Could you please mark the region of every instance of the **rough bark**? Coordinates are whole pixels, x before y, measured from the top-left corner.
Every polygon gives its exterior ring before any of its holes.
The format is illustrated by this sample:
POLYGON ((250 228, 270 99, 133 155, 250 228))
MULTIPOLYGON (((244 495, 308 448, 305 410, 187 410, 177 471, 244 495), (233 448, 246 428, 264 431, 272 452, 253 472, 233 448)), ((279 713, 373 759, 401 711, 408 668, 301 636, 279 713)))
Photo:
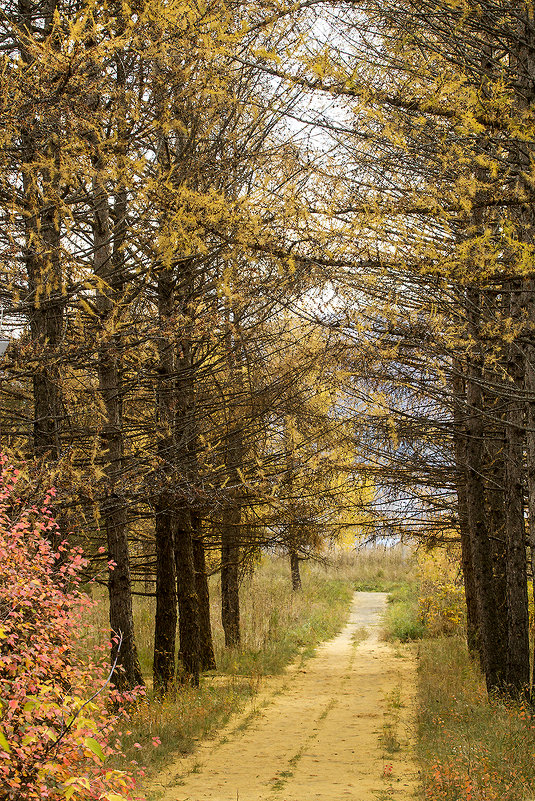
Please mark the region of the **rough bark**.
MULTIPOLYGON (((506 681, 509 694, 522 695, 527 691, 530 681, 529 646, 529 621, 528 612, 526 542, 524 519, 523 453, 525 429, 524 404, 515 395, 522 393, 524 382, 524 371, 523 354, 517 343, 512 341, 509 353, 509 371, 512 381, 513 398, 508 399, 506 435, 506 509, 507 570, 508 638, 507 667, 506 681)), ((520 284, 511 287, 511 305, 510 312, 512 319, 520 319, 521 295, 520 284)))
POLYGON ((458 516, 461 547, 462 570, 467 614, 467 643, 470 653, 474 656, 479 653, 479 625, 471 543, 468 512, 466 447, 466 406, 464 372, 463 366, 458 361, 454 366, 454 373, 452 381, 452 386, 454 405, 454 442, 455 464, 455 478, 457 490, 458 516))
POLYGON ((195 571, 193 541, 193 531, 189 512, 181 510, 177 515, 177 526, 175 532, 175 558, 177 581, 179 620, 180 648, 180 657, 182 664, 183 672, 181 680, 189 682, 193 686, 198 686, 200 670, 200 637, 199 614, 195 571))
POLYGON ((227 321, 226 344, 230 391, 227 411, 227 432, 225 454, 225 464, 230 486, 235 488, 229 495, 222 514, 221 541, 221 616, 225 637, 225 647, 230 648, 238 647, 241 641, 239 583, 240 541, 242 510, 242 494, 238 488, 242 482, 240 473, 243 466, 244 451, 243 426, 241 418, 240 399, 243 389, 243 375, 241 370, 239 337, 239 321, 233 318, 232 311, 229 306, 226 311, 227 321))
POLYGON ((175 678, 175 662, 177 615, 177 604, 173 522, 173 514, 163 498, 159 498, 155 504, 156 579, 156 603, 153 664, 153 684, 155 692, 162 694, 168 691, 175 678))
MULTIPOLYGON (((495 625, 498 631, 498 643, 500 650, 497 656, 501 664, 507 664, 509 620, 507 584, 507 571, 508 557, 506 531, 506 508, 505 489, 507 481, 506 470, 506 435, 501 408, 504 401, 487 390, 484 396, 484 402, 486 417, 484 446, 486 467, 485 475, 487 524, 491 549, 495 606, 495 625)), ((497 386, 499 382, 498 375, 488 370, 485 377, 487 387, 497 386)))
POLYGON ((479 628, 479 645, 481 661, 488 690, 502 689, 505 681, 505 666, 499 661, 500 647, 498 631, 495 625, 496 608, 494 592, 491 547, 489 538, 486 518, 484 473, 485 469, 482 381, 483 377, 483 363, 479 333, 480 298, 478 290, 468 290, 467 295, 467 313, 474 341, 473 352, 468 360, 466 387, 467 410, 466 431, 466 456, 467 486, 466 499, 471 551, 479 628))
MULTIPOLYGON (((21 165, 24 199, 25 261, 31 310, 29 316, 30 330, 39 357, 33 375, 33 450, 38 458, 53 462, 60 458, 61 451, 62 398, 57 351, 63 330, 65 305, 62 289, 61 262, 61 227, 60 198, 61 152, 58 134, 57 114, 52 108, 44 120, 30 120, 21 129, 21 165), (43 161, 43 155, 46 160, 41 170, 36 166, 43 161)), ((32 29, 32 17, 35 12, 34 3, 24 0, 19 0, 18 9, 21 28, 32 29)), ((46 2, 43 7, 43 36, 49 36, 56 2, 46 2)), ((21 59, 28 65, 33 60, 22 42, 20 48, 21 59)))
POLYGON ((200 637, 200 670, 204 671, 217 669, 213 645, 210 611, 210 605, 208 581, 206 569, 205 552, 204 545, 202 540, 201 521, 197 514, 193 519, 194 530, 193 551, 198 608, 200 637))
MULTIPOLYGON (((526 296, 528 327, 524 352, 525 358, 525 385, 527 396, 526 413, 526 449, 527 475, 526 475, 529 527, 530 564, 532 577, 535 577, 535 281, 529 278, 526 282, 526 296)), ((535 579, 532 583, 533 600, 535 604, 535 579)), ((531 691, 533 704, 533 682, 531 691)), ((535 661, 535 649, 532 657, 535 661)))
MULTIPOLYGON (((156 558, 156 604, 153 672, 154 688, 160 692, 165 692, 174 679, 177 618, 177 599, 175 557, 175 502, 172 493, 172 487, 175 451, 173 430, 175 410, 175 362, 173 341, 163 333, 158 337, 157 421, 158 490, 154 501, 156 558)), ((162 269, 157 282, 159 325, 164 333, 168 330, 174 309, 173 279, 171 270, 162 269)))
POLYGON ((227 507, 224 514, 222 530, 221 555, 221 616, 225 639, 225 647, 230 648, 235 648, 239 646, 241 640, 240 619, 239 576, 239 561, 240 557, 239 534, 241 519, 241 508, 237 505, 227 507))
MULTIPOLYGON (((110 607, 110 625, 114 638, 111 656, 112 662, 117 659, 118 669, 114 681, 120 689, 133 687, 143 683, 135 641, 133 618, 128 540, 128 522, 124 497, 122 490, 122 475, 124 456, 124 438, 123 434, 121 370, 117 335, 113 335, 100 346, 98 353, 98 371, 99 391, 105 410, 101 433, 103 467, 106 478, 106 492, 100 503, 101 517, 106 528, 109 559, 115 563, 109 574, 108 584, 110 607), (123 638, 119 649, 118 636, 123 638)), ((111 243, 112 239, 107 194, 98 174, 103 167, 100 154, 96 152, 94 158, 95 177, 93 189, 94 217, 94 273, 105 281, 108 287, 106 291, 99 291, 95 300, 100 316, 100 325, 104 329, 109 325, 115 326, 113 319, 118 313, 122 284, 121 273, 113 270, 111 243)))

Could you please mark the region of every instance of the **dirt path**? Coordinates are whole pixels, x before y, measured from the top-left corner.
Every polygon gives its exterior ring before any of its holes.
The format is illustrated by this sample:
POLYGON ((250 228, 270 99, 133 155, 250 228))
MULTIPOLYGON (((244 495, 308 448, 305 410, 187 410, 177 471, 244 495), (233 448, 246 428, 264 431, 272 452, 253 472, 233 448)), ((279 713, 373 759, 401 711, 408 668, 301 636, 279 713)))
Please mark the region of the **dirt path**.
POLYGON ((163 801, 363 801, 406 801, 414 797, 417 779, 411 752, 412 700, 414 689, 414 665, 409 651, 396 649, 378 638, 381 614, 386 606, 386 593, 355 593, 348 624, 339 636, 319 647, 316 656, 307 661, 304 668, 291 667, 283 677, 268 680, 254 707, 229 725, 217 739, 203 743, 192 757, 179 760, 151 787, 163 801))

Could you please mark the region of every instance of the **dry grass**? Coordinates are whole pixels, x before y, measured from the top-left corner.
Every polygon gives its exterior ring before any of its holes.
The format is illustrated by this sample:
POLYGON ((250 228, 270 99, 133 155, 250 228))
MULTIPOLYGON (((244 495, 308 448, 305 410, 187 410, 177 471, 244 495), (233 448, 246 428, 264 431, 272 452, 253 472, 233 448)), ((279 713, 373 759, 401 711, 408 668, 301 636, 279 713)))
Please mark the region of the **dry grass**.
POLYGON ((487 697, 482 676, 468 654, 463 636, 426 640, 421 647, 419 670, 419 750, 425 799, 436 801, 526 801, 535 797, 535 724, 530 712, 525 706, 487 697))

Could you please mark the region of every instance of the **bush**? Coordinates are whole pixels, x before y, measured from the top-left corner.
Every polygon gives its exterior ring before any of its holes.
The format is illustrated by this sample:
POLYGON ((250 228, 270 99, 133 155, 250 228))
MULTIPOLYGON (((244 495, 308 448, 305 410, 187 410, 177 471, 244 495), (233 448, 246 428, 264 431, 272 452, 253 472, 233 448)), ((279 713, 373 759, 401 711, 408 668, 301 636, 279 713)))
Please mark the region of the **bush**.
POLYGON ((110 744, 112 722, 101 691, 105 683, 107 670, 96 662, 83 663, 71 648, 82 608, 91 602, 78 591, 78 573, 84 562, 81 551, 62 545, 55 552, 49 542, 58 531, 50 507, 55 492, 51 490, 41 503, 30 505, 22 502, 20 486, 24 483, 20 471, 7 465, 5 458, 0 458, 0 779, 3 800, 32 801, 36 799, 91 801, 98 799, 117 801, 132 797, 133 779, 124 772, 106 770, 104 760, 115 751, 110 744))
POLYGON ((428 634, 433 637, 455 634, 462 628, 465 618, 465 600, 459 565, 460 556, 454 548, 447 549, 442 548, 419 554, 418 560, 420 587, 419 612, 420 618, 428 634))

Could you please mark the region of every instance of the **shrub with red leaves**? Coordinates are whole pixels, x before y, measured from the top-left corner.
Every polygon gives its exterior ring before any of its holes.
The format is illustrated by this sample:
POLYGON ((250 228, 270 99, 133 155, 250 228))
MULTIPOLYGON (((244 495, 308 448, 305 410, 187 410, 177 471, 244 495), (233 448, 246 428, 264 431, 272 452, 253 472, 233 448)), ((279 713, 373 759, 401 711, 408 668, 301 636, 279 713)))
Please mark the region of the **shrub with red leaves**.
POLYGON ((102 690, 106 686, 107 669, 97 661, 84 663, 72 647, 83 606, 92 603, 78 588, 80 569, 85 563, 80 549, 70 549, 64 544, 55 552, 51 543, 58 531, 50 507, 55 492, 51 489, 42 503, 31 505, 22 500, 18 485, 24 484, 21 471, 9 465, 4 457, 0 457, 0 798, 11 801, 31 801, 38 799, 88 801, 121 801, 132 798, 134 781, 127 773, 106 769, 106 760, 114 751, 110 744, 112 721, 102 690))

